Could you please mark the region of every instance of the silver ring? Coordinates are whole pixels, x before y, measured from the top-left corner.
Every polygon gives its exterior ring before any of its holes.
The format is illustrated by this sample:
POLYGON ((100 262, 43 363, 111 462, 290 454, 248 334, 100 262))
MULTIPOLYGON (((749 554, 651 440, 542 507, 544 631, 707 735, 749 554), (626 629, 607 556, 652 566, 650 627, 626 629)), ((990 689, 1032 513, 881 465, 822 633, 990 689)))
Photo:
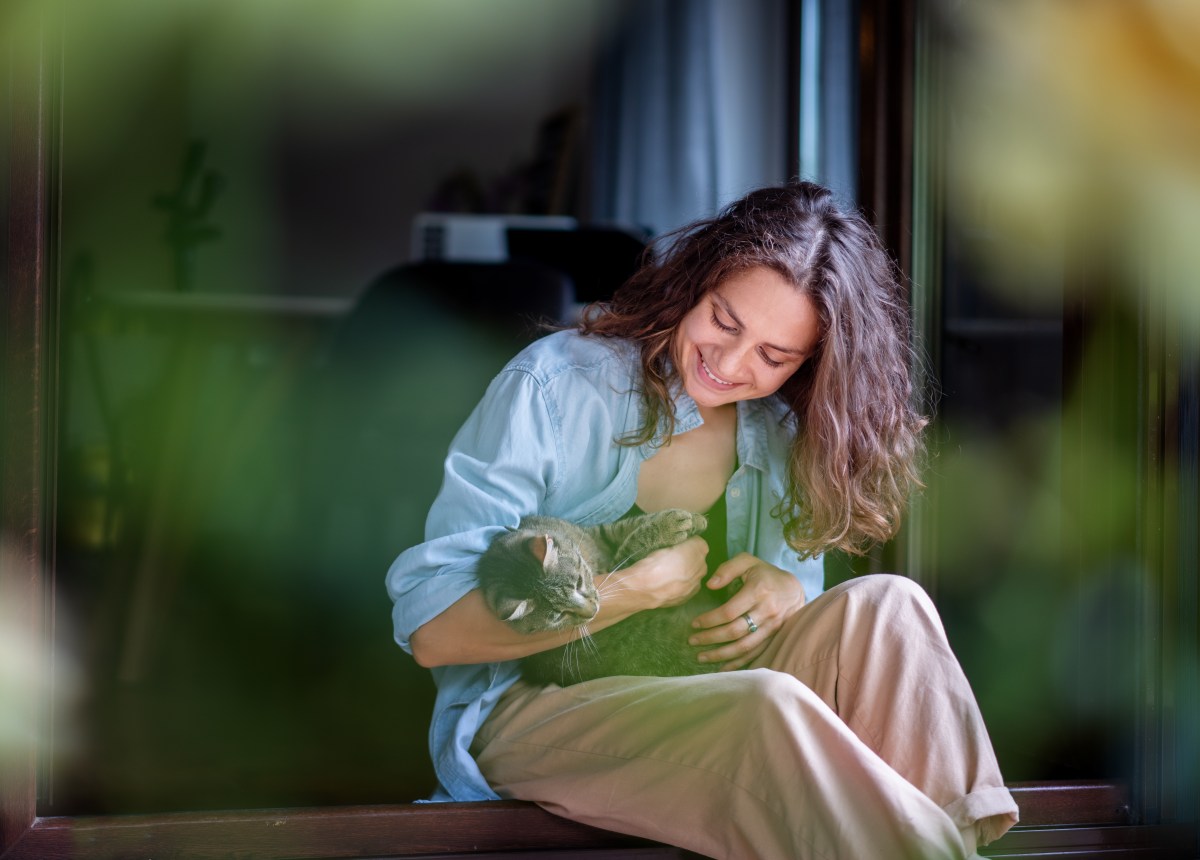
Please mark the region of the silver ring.
POLYGON ((744 613, 742 617, 746 622, 748 626, 750 635, 758 631, 759 627, 753 620, 748 613, 744 613))

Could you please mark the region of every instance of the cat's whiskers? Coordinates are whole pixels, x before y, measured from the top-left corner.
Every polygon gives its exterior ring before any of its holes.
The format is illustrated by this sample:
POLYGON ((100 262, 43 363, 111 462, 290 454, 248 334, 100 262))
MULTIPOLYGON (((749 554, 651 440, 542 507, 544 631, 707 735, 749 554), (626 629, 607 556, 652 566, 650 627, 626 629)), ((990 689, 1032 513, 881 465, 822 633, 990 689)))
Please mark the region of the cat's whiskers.
POLYGON ((599 657, 599 647, 592 636, 586 624, 579 626, 580 635, 576 640, 579 644, 581 649, 591 654, 592 657, 599 657))
MULTIPOLYGON (((609 596, 616 593, 625 590, 623 584, 627 576, 620 576, 610 575, 605 579, 603 583, 597 586, 597 595, 600 597, 609 596)), ((613 574, 617 573, 614 569, 613 574)))
POLYGON ((574 635, 563 650, 561 665, 561 673, 565 679, 569 674, 573 676, 579 676, 583 674, 583 663, 586 655, 593 657, 598 657, 599 653, 598 647, 590 633, 589 626, 585 623, 578 626, 574 635))
POLYGON ((576 643, 580 640, 577 638, 572 638, 562 650, 562 654, 560 662, 560 675, 565 684, 570 683, 573 676, 579 673, 579 660, 576 654, 576 643))
POLYGON ((597 599, 602 603, 607 599, 628 590, 628 588, 620 585, 615 585, 602 590, 598 589, 597 592, 597 599))

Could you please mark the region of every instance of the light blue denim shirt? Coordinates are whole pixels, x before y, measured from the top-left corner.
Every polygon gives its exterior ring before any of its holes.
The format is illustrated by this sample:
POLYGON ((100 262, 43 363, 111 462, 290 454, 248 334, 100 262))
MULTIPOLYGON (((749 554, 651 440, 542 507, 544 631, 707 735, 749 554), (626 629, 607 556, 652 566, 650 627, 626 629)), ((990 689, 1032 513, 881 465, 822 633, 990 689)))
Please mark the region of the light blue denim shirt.
MULTIPOLYGON (((657 450, 650 444, 630 448, 615 441, 639 427, 644 408, 638 391, 641 367, 636 349, 630 342, 584 337, 570 330, 547 336, 527 347, 500 372, 454 439, 445 462, 444 481, 427 518, 425 542, 401 553, 386 576, 397 642, 411 654, 411 634, 476 587, 475 564, 493 537, 530 513, 557 516, 587 525, 616 520, 634 506, 640 465, 657 450)), ((784 496, 784 470, 793 427, 781 402, 770 399, 738 402, 737 443, 738 466, 726 487, 729 555, 747 551, 798 576, 810 600, 824 588, 821 559, 801 560, 783 539, 781 523, 770 514, 784 496)), ((517 661, 448 666, 432 669, 438 690, 428 740, 440 787, 433 799, 463 801, 497 799, 469 753, 469 744, 503 692, 520 676, 517 661)), ((687 432, 703 423, 695 402, 676 385, 676 433, 687 432)))

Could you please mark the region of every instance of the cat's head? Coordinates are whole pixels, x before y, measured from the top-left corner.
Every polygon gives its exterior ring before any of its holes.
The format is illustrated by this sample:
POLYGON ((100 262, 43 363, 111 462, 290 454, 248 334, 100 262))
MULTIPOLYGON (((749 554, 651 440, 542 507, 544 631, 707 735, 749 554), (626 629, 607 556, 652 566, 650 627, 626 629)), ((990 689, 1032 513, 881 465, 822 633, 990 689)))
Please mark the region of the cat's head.
POLYGON ((600 606, 593 579, 594 573, 577 548, 553 536, 526 529, 516 529, 500 536, 492 543, 480 564, 480 581, 485 599, 497 616, 521 632, 545 632, 579 627, 594 618, 600 606))

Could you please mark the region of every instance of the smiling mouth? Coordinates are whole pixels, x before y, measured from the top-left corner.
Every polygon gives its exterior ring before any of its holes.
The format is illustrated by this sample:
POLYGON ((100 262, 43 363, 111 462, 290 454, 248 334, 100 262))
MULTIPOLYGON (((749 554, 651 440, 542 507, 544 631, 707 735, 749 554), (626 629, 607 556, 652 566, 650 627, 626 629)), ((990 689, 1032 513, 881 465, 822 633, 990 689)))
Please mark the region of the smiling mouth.
POLYGON ((711 372, 702 355, 699 360, 700 365, 704 372, 709 378, 720 386, 731 387, 736 384, 722 379, 711 372))

